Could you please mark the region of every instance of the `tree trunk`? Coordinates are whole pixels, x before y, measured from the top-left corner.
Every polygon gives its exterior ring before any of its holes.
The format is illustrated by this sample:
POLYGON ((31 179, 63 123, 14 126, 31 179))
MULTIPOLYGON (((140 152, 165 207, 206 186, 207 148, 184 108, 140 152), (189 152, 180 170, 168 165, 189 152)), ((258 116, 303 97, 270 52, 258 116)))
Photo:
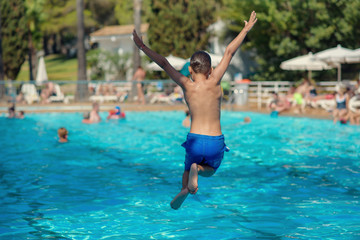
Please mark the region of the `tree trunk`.
POLYGON ((49 54, 48 44, 49 36, 47 34, 44 34, 43 39, 43 46, 44 56, 50 55, 49 54))
POLYGON ((5 77, 3 64, 2 55, 2 42, 1 25, 1 8, 0 10, 0 99, 4 99, 5 97, 6 92, 5 85, 5 80, 4 82, 5 77))
MULTIPOLYGON (((28 53, 29 71, 29 79, 30 81, 34 81, 34 71, 33 54, 33 48, 32 37, 30 29, 30 27, 29 26, 28 35, 28 53)), ((20 79, 23 80, 25 79, 20 79)))
MULTIPOLYGON (((134 0, 134 23, 136 32, 138 33, 141 38, 141 7, 142 1, 140 0, 134 0)), ((134 43, 134 52, 133 57, 134 73, 141 64, 140 53, 140 51, 136 45, 134 43)))
POLYGON ((57 52, 57 36, 56 34, 52 34, 52 44, 51 48, 52 50, 52 54, 58 53, 57 52))
POLYGON ((85 38, 84 19, 83 10, 84 12, 84 7, 83 0, 77 0, 77 39, 78 37, 77 44, 77 48, 78 70, 78 80, 77 85, 76 100, 79 101, 86 101, 86 100, 88 96, 88 89, 86 73, 86 62, 85 47, 84 42, 85 38))
MULTIPOLYGON (((141 37, 141 12, 142 0, 133 0, 134 12, 134 21, 135 29, 139 36, 141 37)), ((140 54, 140 50, 138 48, 134 43, 133 46, 133 74, 135 73, 138 68, 141 64, 140 54)), ((130 98, 132 101, 137 94, 137 90, 135 82, 133 82, 130 95, 130 98)))

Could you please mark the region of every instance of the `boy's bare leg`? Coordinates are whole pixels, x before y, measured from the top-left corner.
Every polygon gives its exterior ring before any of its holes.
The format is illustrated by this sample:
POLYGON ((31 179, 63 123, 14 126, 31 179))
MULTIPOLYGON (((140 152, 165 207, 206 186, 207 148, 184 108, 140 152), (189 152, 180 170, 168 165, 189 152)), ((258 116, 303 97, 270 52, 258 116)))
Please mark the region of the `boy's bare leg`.
POLYGON ((188 189, 186 188, 184 189, 182 189, 175 197, 171 202, 170 204, 172 208, 176 210, 181 207, 182 203, 184 202, 187 197, 189 193, 188 189))
POLYGON ((187 197, 189 193, 188 187, 189 171, 184 171, 182 179, 182 189, 175 197, 171 202, 170 204, 172 208, 176 210, 176 209, 180 208, 182 204, 185 200, 187 197))
POLYGON ((187 197, 189 193, 194 194, 197 192, 198 188, 198 174, 199 174, 204 177, 208 177, 212 176, 215 172, 215 171, 212 167, 204 165, 198 165, 195 163, 193 163, 190 169, 190 173, 189 171, 184 171, 182 179, 182 189, 174 198, 171 202, 170 204, 173 209, 177 209, 181 207, 182 203, 184 202, 187 197))
POLYGON ((190 193, 195 195, 198 189, 198 174, 201 176, 205 177, 209 177, 213 175, 215 172, 215 171, 212 167, 205 165, 198 165, 195 163, 194 162, 191 166, 190 170, 188 188, 190 193))
POLYGON ((195 163, 194 163, 191 165, 189 177, 188 189, 191 194, 196 194, 196 193, 198 189, 198 170, 199 172, 198 165, 195 163))

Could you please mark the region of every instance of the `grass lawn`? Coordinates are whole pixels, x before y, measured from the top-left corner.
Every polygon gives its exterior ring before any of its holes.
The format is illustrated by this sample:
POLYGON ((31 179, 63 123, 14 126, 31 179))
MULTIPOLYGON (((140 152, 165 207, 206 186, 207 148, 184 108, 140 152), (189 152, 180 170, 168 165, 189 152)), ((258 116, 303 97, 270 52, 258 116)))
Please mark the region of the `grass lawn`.
MULTIPOLYGON (((46 69, 48 75, 48 79, 51 80, 77 80, 77 58, 70 58, 70 59, 65 56, 56 54, 52 55, 50 55, 45 57, 45 61, 46 69)), ((25 61, 21 68, 20 72, 18 75, 16 80, 23 81, 28 81, 29 79, 29 68, 28 61, 25 61)))

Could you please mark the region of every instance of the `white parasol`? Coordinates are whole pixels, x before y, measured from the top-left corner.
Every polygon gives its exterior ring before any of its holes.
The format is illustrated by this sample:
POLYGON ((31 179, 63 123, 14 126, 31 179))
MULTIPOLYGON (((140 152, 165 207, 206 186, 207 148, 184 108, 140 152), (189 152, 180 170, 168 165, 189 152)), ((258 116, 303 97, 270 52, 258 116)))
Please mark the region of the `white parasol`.
POLYGON ((353 50, 353 52, 346 56, 345 59, 346 63, 360 63, 360 47, 359 49, 353 50))
POLYGON ((328 49, 315 54, 315 57, 320 60, 322 60, 330 64, 337 66, 338 70, 338 74, 337 78, 340 83, 341 79, 341 65, 342 63, 346 63, 346 56, 350 55, 353 51, 353 50, 345 48, 343 48, 340 44, 336 46, 338 47, 328 49))
POLYGON ((280 68, 284 70, 305 70, 309 71, 308 74, 308 78, 311 79, 311 72, 314 71, 318 71, 325 70, 333 68, 325 62, 317 59, 314 56, 310 51, 307 55, 300 56, 292 59, 287 60, 281 63, 280 68))
POLYGON ((38 68, 37 70, 36 81, 36 85, 40 85, 44 82, 48 81, 48 75, 47 75, 45 63, 44 58, 42 55, 39 60, 38 68))

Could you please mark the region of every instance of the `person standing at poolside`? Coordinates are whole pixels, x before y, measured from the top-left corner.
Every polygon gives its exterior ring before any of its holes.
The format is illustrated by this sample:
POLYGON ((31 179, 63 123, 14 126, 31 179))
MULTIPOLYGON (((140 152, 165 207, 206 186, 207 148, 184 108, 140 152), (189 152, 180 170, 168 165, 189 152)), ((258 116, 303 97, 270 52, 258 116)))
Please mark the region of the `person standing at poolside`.
POLYGON ((99 103, 95 102, 92 104, 92 108, 93 107, 91 112, 90 113, 89 123, 97 123, 101 121, 101 118, 99 114, 99 103))
POLYGON ((145 99, 143 85, 144 85, 143 81, 145 80, 146 73, 144 69, 143 69, 140 65, 134 74, 132 79, 133 81, 137 81, 136 85, 137 89, 137 97, 138 97, 137 101, 142 104, 145 104, 145 99))
POLYGON ((335 99, 334 99, 336 106, 336 107, 333 111, 333 123, 336 124, 338 120, 340 120, 342 124, 347 122, 346 116, 348 112, 349 95, 347 94, 347 90, 345 86, 338 86, 337 92, 335 95, 335 99))
POLYGON ((295 102, 295 106, 294 113, 296 114, 303 113, 304 111, 305 103, 306 105, 305 99, 307 96, 309 91, 310 85, 309 80, 305 79, 304 79, 302 83, 297 87, 294 94, 293 93, 293 98, 295 102))
POLYGON ((220 165, 225 151, 229 151, 225 144, 221 129, 220 121, 221 103, 222 93, 220 84, 223 76, 228 67, 233 56, 243 41, 247 34, 252 28, 257 21, 255 11, 252 11, 249 22, 245 21, 245 25, 242 31, 238 35, 227 47, 224 55, 218 66, 214 70, 211 66, 211 58, 205 51, 196 51, 191 57, 189 71, 192 79, 186 77, 177 71, 169 63, 166 58, 153 51, 146 46, 134 30, 133 35, 133 39, 138 48, 164 69, 167 74, 183 89, 185 100, 189 108, 191 119, 190 133, 188 133, 187 140, 182 146, 186 149, 185 168, 182 179, 182 190, 175 197, 170 204, 173 209, 178 209, 187 197, 189 193, 194 194, 198 191, 198 174, 205 177, 211 177, 220 165))

